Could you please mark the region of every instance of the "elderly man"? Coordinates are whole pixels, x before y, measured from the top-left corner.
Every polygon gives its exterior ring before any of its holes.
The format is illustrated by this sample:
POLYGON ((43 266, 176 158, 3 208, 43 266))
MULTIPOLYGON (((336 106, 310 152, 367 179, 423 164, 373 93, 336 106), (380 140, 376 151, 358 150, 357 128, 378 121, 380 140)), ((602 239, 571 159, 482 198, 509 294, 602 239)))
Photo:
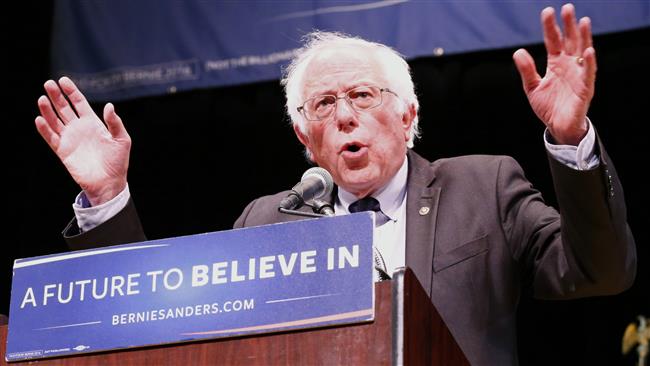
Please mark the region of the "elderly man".
MULTIPOLYGON (((285 79, 287 106, 297 136, 312 161, 331 172, 337 187, 331 199, 337 215, 368 209, 377 211, 377 244, 387 274, 399 266, 411 267, 472 364, 500 365, 517 364, 515 312, 522 292, 544 299, 564 299, 617 293, 632 285, 636 266, 634 241, 628 228, 622 190, 612 165, 586 115, 594 90, 596 63, 588 17, 576 22, 573 5, 564 5, 561 15, 566 33, 562 38, 551 7, 543 10, 541 15, 549 63, 545 77, 538 76, 533 59, 525 50, 517 50, 513 56, 531 106, 547 127, 545 138, 561 213, 546 205, 513 159, 505 157, 469 156, 429 162, 410 150, 418 133, 418 103, 406 62, 389 47, 334 33, 314 33, 289 68, 285 79)), ((63 79, 45 82, 46 96, 37 101, 42 115, 36 118, 36 127, 83 190, 75 204, 76 217, 64 233, 71 247, 80 249, 86 243, 116 244, 145 239, 125 182, 131 141, 111 103, 104 108, 105 127, 69 78, 63 79)), ((277 211, 279 203, 287 191, 250 202, 234 227, 259 225, 299 219, 277 211)))

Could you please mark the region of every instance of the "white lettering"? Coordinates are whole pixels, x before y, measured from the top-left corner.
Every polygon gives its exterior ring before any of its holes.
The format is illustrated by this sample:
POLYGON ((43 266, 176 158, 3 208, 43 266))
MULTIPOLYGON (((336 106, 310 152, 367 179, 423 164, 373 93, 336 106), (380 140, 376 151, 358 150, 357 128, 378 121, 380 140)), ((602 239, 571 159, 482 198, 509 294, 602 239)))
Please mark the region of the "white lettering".
POLYGON ((339 254, 338 268, 341 269, 345 268, 345 262, 347 262, 350 266, 355 267, 359 267, 359 245, 354 245, 352 249, 352 253, 349 252, 348 248, 344 247, 339 247, 339 251, 338 256, 339 254))
POLYGON ((92 294, 94 299, 102 299, 107 295, 108 289, 108 279, 106 276, 104 279, 104 284, 103 291, 99 296, 97 293, 97 280, 95 279, 92 280, 92 294))
POLYGON ((173 268, 169 270, 164 274, 163 282, 164 286, 167 290, 173 290, 178 289, 181 285, 183 281, 183 275, 181 270, 177 268, 173 268), (169 281, 170 274, 177 274, 178 280, 176 284, 175 285, 171 285, 169 281))
POLYGON ((237 282, 242 281, 246 279, 244 275, 238 275, 238 261, 234 260, 231 263, 231 282, 237 282))
POLYGON ((124 277, 120 276, 113 276, 111 279, 111 297, 115 297, 115 293, 118 292, 120 296, 124 296, 124 291, 123 293, 122 286, 124 285, 125 281, 124 277))
POLYGON ((127 277, 127 295, 132 295, 139 294, 139 290, 132 288, 139 286, 139 283, 133 279, 141 277, 139 273, 135 273, 133 274, 129 274, 127 277))
POLYGON ((54 294, 49 292, 50 289, 53 289, 57 286, 53 284, 49 285, 45 285, 44 288, 43 306, 47 306, 47 299, 50 297, 54 297, 54 294))
POLYGON ((213 263, 212 285, 213 284, 220 284, 225 283, 227 282, 226 273, 226 269, 229 263, 225 262, 219 262, 217 263, 213 263))
POLYGON ((31 303, 33 307, 36 307, 37 305, 34 294, 33 289, 29 287, 26 292, 20 307, 22 310, 26 304, 27 303, 31 303))
POLYGON ((80 301, 84 301, 85 293, 85 286, 92 281, 88 280, 82 280, 80 281, 76 281, 75 284, 80 285, 80 301))
POLYGON ((255 272, 256 266, 256 259, 254 258, 250 258, 249 261, 249 271, 248 279, 251 280, 255 279, 256 277, 256 270, 255 272))
POLYGON ((62 289, 63 285, 62 284, 58 284, 58 302, 61 303, 67 303, 71 301, 73 293, 73 289, 74 283, 70 282, 68 287, 69 289, 68 293, 68 297, 64 299, 62 298, 62 294, 63 290, 62 289))
POLYGON ((279 255, 278 258, 281 269, 282 272, 284 276, 287 276, 291 274, 297 258, 297 253, 292 253, 288 264, 287 263, 284 255, 279 255))
POLYGON ((317 252, 314 250, 310 251, 307 251, 301 252, 301 268, 300 272, 302 273, 306 273, 315 272, 316 270, 315 261, 314 257, 316 256, 317 252))
POLYGON ((157 288, 157 276, 163 273, 163 271, 161 270, 156 270, 158 271, 153 271, 147 272, 147 275, 152 277, 152 292, 156 292, 157 288))
POLYGON ((327 251, 327 270, 333 270, 334 268, 334 248, 328 248, 327 251))
POLYGON ((207 265, 196 265, 192 267, 192 287, 196 287, 203 286, 207 284, 209 280, 208 276, 209 268, 207 265))
POLYGON ((273 261, 275 260, 275 256, 266 256, 260 258, 259 279, 266 278, 270 278, 275 277, 275 273, 273 270, 273 261))

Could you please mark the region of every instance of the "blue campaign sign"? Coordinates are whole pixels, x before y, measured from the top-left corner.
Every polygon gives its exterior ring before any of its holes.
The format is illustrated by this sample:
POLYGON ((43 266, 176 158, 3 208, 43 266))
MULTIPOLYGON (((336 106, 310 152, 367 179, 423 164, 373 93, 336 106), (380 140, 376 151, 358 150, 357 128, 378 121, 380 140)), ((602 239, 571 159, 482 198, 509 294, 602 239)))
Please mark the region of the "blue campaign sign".
POLYGON ((374 220, 369 212, 350 215, 301 221, 173 238, 17 260, 14 265, 6 360, 12 361, 157 344, 178 342, 374 320, 374 298, 372 250, 374 220))

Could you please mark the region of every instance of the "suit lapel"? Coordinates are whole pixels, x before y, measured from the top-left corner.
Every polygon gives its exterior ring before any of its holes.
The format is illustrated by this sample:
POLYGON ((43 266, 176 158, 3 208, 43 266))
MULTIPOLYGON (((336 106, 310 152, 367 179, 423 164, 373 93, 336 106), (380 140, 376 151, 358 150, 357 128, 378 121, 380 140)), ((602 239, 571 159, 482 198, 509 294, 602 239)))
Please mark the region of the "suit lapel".
MULTIPOLYGON (((407 182, 406 231, 406 266, 411 268, 429 296, 431 296, 432 265, 433 261, 435 229, 440 192, 440 188, 433 188, 432 184, 435 178, 434 171, 429 162, 410 149, 407 154, 409 161, 409 168, 407 182)), ((334 189, 328 200, 334 205, 337 194, 337 185, 334 189)))
POLYGON ((433 259, 435 230, 440 192, 440 188, 433 188, 432 183, 435 178, 433 169, 429 162, 411 150, 407 154, 409 161, 409 168, 407 186, 406 227, 406 265, 412 269, 429 296, 431 296, 432 267, 433 259))

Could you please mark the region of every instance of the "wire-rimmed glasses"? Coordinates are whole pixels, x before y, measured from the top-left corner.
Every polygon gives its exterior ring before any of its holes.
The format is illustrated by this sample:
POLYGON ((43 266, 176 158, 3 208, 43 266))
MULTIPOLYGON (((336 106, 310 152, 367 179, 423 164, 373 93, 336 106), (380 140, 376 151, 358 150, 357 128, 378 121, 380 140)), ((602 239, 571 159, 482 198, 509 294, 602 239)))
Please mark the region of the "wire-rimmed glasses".
POLYGON ((312 121, 319 121, 330 117, 336 107, 338 99, 345 99, 352 108, 357 111, 362 111, 373 108, 381 105, 383 92, 387 92, 397 96, 394 92, 387 88, 381 88, 374 86, 359 86, 348 91, 341 97, 334 95, 321 95, 310 98, 305 101, 302 106, 298 107, 297 111, 303 114, 306 119, 312 121))

